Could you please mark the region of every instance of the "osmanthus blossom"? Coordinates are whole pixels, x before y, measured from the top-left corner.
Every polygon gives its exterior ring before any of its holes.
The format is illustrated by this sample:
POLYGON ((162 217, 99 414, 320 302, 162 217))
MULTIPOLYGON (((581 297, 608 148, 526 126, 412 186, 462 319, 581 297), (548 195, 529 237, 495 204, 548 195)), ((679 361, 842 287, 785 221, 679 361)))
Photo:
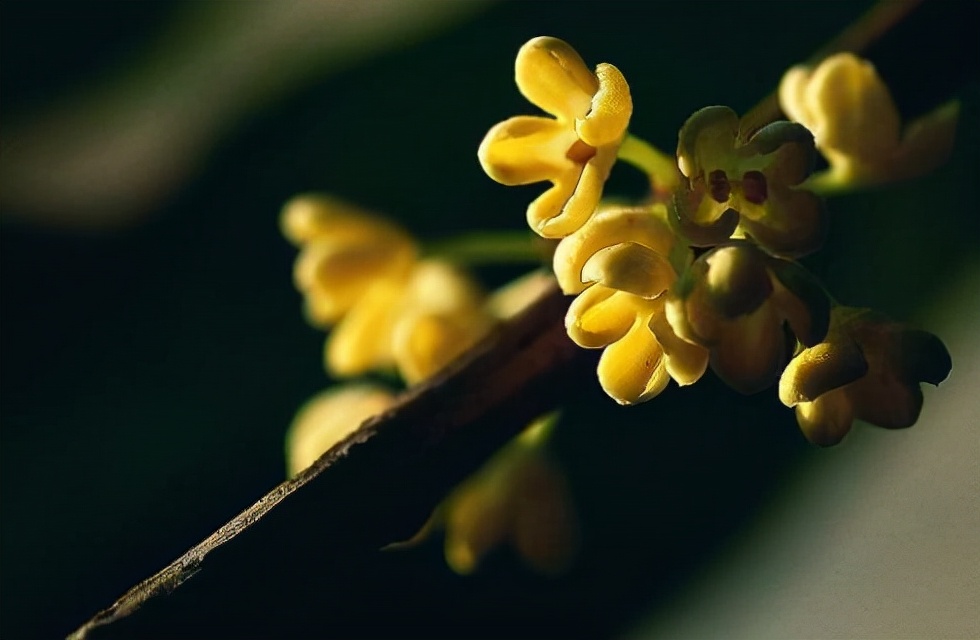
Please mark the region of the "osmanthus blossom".
POLYGON ((771 123, 754 132, 742 132, 737 114, 727 106, 710 106, 695 112, 680 129, 677 156, 679 169, 687 179, 682 188, 676 191, 672 203, 672 215, 679 228, 696 246, 710 246, 723 242, 733 235, 748 236, 771 252, 786 257, 798 257, 816 250, 824 240, 826 223, 823 204, 817 195, 800 186, 811 173, 815 156, 813 136, 801 125, 784 121, 771 123))
POLYGON ((515 75, 518 88, 527 99, 553 117, 517 116, 497 124, 487 133, 478 150, 478 157, 485 172, 493 179, 505 185, 519 185, 550 181, 554 185, 532 202, 527 211, 527 220, 532 230, 544 237, 562 237, 578 229, 592 214, 599 202, 605 182, 615 161, 632 113, 632 102, 628 84, 620 71, 611 64, 599 64, 592 73, 578 54, 568 43, 556 38, 542 36, 530 40, 520 48, 516 58, 515 75))
POLYGON ((810 180, 811 187, 829 190, 884 183, 912 178, 933 170, 946 160, 953 146, 959 109, 959 102, 951 101, 911 123, 902 131, 900 115, 887 87, 870 62, 846 52, 828 57, 814 68, 801 65, 793 67, 784 74, 779 87, 779 101, 784 112, 793 120, 807 127, 813 134, 817 148, 827 159, 832 169, 810 180))
POLYGON ((937 385, 949 375, 952 366, 950 356, 942 341, 933 334, 891 321, 881 314, 866 309, 835 307, 832 312, 830 329, 824 341, 805 349, 788 364, 780 379, 779 396, 784 404, 795 409, 798 422, 807 439, 814 443, 825 446, 836 444, 850 431, 854 420, 861 420, 877 426, 892 429, 910 427, 917 421, 923 404, 922 381, 937 385))
POLYGON ((716 248, 699 257, 674 285, 666 301, 666 316, 671 326, 682 339, 709 349, 711 369, 732 388, 746 394, 754 393, 773 385, 790 357, 796 340, 809 347, 818 343, 826 336, 829 320, 829 301, 818 285, 795 263, 770 256, 750 243, 742 241, 716 248), (787 325, 796 339, 789 345, 783 325, 787 325))
POLYGON ((579 293, 567 312, 565 323, 569 337, 581 347, 604 349, 596 372, 603 390, 621 405, 647 401, 662 392, 672 377, 680 385, 691 384, 700 378, 707 366, 707 350, 681 340, 666 321, 664 314, 665 294, 677 277, 675 262, 681 269, 691 260, 690 249, 677 244, 676 237, 663 219, 665 212, 662 205, 651 207, 604 207, 580 229, 559 242, 554 258, 554 271, 565 293, 579 293))

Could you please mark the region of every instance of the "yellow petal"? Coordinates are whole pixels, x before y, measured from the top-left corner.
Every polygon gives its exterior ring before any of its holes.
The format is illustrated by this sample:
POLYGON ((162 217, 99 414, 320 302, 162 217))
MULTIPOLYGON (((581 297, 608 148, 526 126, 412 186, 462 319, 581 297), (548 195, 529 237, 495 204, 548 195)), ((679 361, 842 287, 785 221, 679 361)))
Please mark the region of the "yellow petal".
POLYGON ((320 393, 306 402, 296 415, 286 435, 285 444, 288 477, 292 477, 309 466, 334 445, 356 430, 365 420, 384 411, 394 403, 394 395, 384 388, 367 384, 355 384, 336 387, 320 393))
POLYGON ((552 291, 555 284, 554 276, 548 271, 541 269, 527 274, 507 284, 493 292, 487 300, 486 309, 493 316, 501 320, 505 320, 516 316, 547 292, 552 291))
POLYGON ((818 148, 829 148, 842 151, 851 156, 870 159, 889 156, 897 149, 899 139, 900 118, 891 95, 872 64, 849 53, 840 53, 825 59, 812 73, 806 90, 810 113, 814 114, 814 122, 801 122, 813 132, 818 148))
POLYGON ((403 284, 392 282, 380 282, 372 286, 332 331, 325 344, 325 364, 328 371, 337 376, 351 376, 363 374, 373 369, 385 367, 392 363, 391 346, 391 334, 399 316, 403 284))
POLYGON ((487 481, 485 472, 481 471, 455 490, 448 502, 446 521, 445 556, 448 566, 458 574, 467 575, 476 570, 482 557, 491 549, 506 540, 510 523, 510 505, 506 492, 499 490, 487 481))
POLYGON ((709 352, 706 348, 686 341, 677 336, 667 319, 665 312, 654 314, 649 324, 650 329, 663 349, 665 366, 668 373, 681 387, 692 384, 701 378, 707 369, 709 357, 709 352))
POLYGON ((293 198, 285 204, 280 216, 280 225, 284 236, 294 244, 299 245, 318 239, 329 239, 336 244, 363 244, 371 242, 389 243, 398 242, 411 244, 411 239, 403 229, 380 216, 373 214, 335 197, 321 194, 305 194, 293 198))
POLYGON ((542 455, 527 456, 510 483, 515 487, 512 539, 515 547, 525 561, 537 570, 546 573, 558 573, 568 566, 578 550, 579 537, 578 520, 566 481, 560 470, 555 467, 542 455))
POLYGON ((581 277, 585 282, 594 282, 613 289, 624 291, 643 298, 652 299, 659 296, 669 289, 676 276, 667 258, 644 246, 633 242, 627 242, 600 249, 583 266, 581 277))
POLYGON ((599 83, 577 52, 567 43, 557 38, 543 36, 534 38, 523 45, 517 55, 515 66, 515 77, 519 90, 529 101, 545 111, 568 122, 586 116, 591 106, 593 96, 599 88, 599 83))
POLYGON ((583 281, 582 271, 587 261, 599 250, 612 245, 627 242, 633 242, 646 247, 664 256, 670 256, 676 238, 668 225, 649 208, 639 207, 608 207, 597 212, 583 227, 560 242, 553 257, 553 269, 563 291, 568 294, 580 292, 587 286, 583 281))
POLYGON ((801 403, 814 401, 824 394, 857 380, 867 373, 868 365, 857 344, 846 335, 830 336, 831 340, 805 349, 792 360, 782 373, 779 384, 779 399, 789 408, 801 403))
POLYGON ((402 377, 408 385, 413 385, 434 375, 484 337, 493 326, 489 317, 479 312, 464 312, 456 314, 417 314, 400 319, 392 333, 392 352, 395 363, 402 377))
POLYGON ((741 219, 740 226, 751 237, 771 252, 781 257, 798 258, 813 252, 822 246, 826 238, 828 223, 824 202, 813 193, 804 189, 798 189, 771 182, 768 187, 768 200, 762 207, 754 206, 744 201, 740 202, 741 219))
POLYGON ((723 334, 711 348, 710 362, 713 370, 727 385, 744 394, 752 394, 771 386, 776 380, 785 362, 785 338, 780 321, 769 304, 764 304, 754 312, 721 324, 723 334))
POLYGON ((851 428, 854 417, 850 400, 843 389, 837 389, 820 396, 814 402, 803 402, 797 405, 795 409, 798 423, 804 435, 810 442, 823 446, 831 446, 841 441, 851 428))
POLYGON ((570 306, 565 319, 566 330, 570 338, 577 344, 585 348, 597 348, 604 347, 620 339, 628 332, 635 322, 642 300, 624 292, 618 291, 599 285, 593 285, 577 296, 570 306))
POLYGON ((629 123, 633 107, 629 86, 621 72, 612 64, 602 63, 596 67, 596 76, 598 80, 598 90, 592 98, 590 111, 584 118, 576 119, 576 130, 582 141, 594 147, 598 147, 617 143, 623 138, 629 123))
POLYGON ((670 379, 664 364, 663 352, 660 345, 649 328, 647 318, 638 318, 626 335, 605 349, 599 361, 597 373, 603 390, 619 404, 634 404, 647 401, 660 393, 666 386, 670 379))
POLYGON ((733 151, 739 128, 739 120, 737 115, 730 107, 720 106, 710 106, 697 111, 689 117, 680 130, 677 152, 678 166, 685 177, 692 178, 719 169, 724 171, 728 174, 733 173, 727 164, 734 159, 733 151))
POLYGON ((478 158, 484 171, 494 180, 505 185, 519 185, 551 180, 573 168, 576 163, 567 157, 568 150, 578 141, 577 135, 568 126, 550 118, 526 116, 518 116, 497 124, 488 131, 478 149, 478 158))

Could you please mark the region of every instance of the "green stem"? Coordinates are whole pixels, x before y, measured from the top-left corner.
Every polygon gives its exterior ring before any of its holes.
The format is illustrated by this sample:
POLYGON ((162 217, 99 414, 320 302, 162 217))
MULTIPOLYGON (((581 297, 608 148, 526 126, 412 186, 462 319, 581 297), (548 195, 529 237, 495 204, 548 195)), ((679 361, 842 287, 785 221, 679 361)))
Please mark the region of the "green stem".
POLYGON ((671 191, 679 185, 679 175, 676 160, 673 156, 666 154, 647 142, 631 134, 627 134, 618 151, 618 158, 634 166, 648 174, 657 191, 671 191))
POLYGON ((425 243, 424 254, 446 259, 458 264, 469 266, 492 264, 542 263, 546 256, 536 236, 527 231, 484 231, 467 233, 425 243))

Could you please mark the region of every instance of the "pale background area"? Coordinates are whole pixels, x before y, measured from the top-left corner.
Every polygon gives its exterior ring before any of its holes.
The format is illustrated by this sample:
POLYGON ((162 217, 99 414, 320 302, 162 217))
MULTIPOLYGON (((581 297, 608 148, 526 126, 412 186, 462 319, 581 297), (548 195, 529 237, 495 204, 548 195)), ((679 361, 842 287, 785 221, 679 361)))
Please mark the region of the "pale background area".
POLYGON ((976 324, 980 316, 980 267, 966 271, 922 319, 924 324, 943 338, 953 356, 953 374, 938 390, 925 386, 926 403, 918 425, 900 433, 858 426, 841 445, 810 458, 739 538, 692 583, 628 638, 980 638, 980 405, 977 381, 980 377, 980 336, 976 324))

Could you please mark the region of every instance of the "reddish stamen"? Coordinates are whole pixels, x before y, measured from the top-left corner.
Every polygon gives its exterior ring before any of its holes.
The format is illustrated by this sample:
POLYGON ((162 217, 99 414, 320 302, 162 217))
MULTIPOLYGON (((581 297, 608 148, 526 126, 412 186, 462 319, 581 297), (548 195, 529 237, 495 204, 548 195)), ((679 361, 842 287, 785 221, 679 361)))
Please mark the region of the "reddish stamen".
POLYGON ((754 204, 763 204, 767 199, 768 193, 766 177, 761 171, 749 171, 744 174, 742 181, 742 186, 745 199, 754 204))

